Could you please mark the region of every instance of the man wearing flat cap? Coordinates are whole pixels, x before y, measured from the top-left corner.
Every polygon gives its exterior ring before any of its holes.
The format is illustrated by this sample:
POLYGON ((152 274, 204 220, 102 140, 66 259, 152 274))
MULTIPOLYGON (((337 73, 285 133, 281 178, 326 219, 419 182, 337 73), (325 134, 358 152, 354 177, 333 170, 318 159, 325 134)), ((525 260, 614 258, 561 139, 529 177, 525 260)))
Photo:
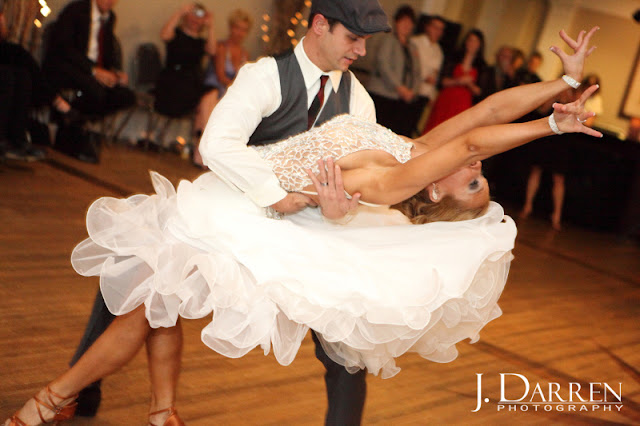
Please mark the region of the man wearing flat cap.
MULTIPOLYGON (((264 58, 241 68, 233 84, 212 113, 200 143, 200 150, 204 163, 222 179, 239 189, 259 207, 270 207, 280 213, 294 213, 315 203, 303 193, 286 193, 269 166, 248 145, 262 145, 276 142, 319 125, 337 115, 347 113, 375 122, 375 108, 372 100, 362 85, 348 69, 357 58, 366 54, 365 42, 373 33, 390 31, 387 17, 377 0, 313 0, 309 18, 309 27, 306 35, 294 49, 277 56, 264 58)), ((361 371, 352 375, 342 366, 331 360, 324 351, 320 342, 321 337, 314 332, 313 339, 316 345, 316 355, 327 369, 325 377, 328 399, 326 424, 345 425, 360 424, 366 391, 365 372, 361 371)), ((324 215, 329 211, 344 215, 358 203, 345 199, 343 191, 338 191, 340 199, 332 201, 319 199, 324 215)))

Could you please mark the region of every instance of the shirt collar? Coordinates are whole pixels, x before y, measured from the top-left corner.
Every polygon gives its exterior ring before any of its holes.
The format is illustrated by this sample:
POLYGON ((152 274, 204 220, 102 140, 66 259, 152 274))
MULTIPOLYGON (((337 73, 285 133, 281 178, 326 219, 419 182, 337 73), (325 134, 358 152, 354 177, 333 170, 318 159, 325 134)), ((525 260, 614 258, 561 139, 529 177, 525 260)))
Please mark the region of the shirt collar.
POLYGON ((329 72, 324 72, 311 61, 304 50, 303 45, 305 38, 303 37, 294 49, 294 53, 297 59, 304 78, 305 84, 307 90, 317 82, 321 75, 328 75, 331 81, 334 92, 337 92, 341 81, 342 71, 338 70, 334 70, 329 72))
POLYGON ((91 3, 92 4, 91 11, 91 17, 92 21, 96 22, 101 20, 106 22, 110 16, 110 12, 104 13, 106 14, 101 14, 101 13, 97 5, 97 4, 96 0, 92 0, 91 3))

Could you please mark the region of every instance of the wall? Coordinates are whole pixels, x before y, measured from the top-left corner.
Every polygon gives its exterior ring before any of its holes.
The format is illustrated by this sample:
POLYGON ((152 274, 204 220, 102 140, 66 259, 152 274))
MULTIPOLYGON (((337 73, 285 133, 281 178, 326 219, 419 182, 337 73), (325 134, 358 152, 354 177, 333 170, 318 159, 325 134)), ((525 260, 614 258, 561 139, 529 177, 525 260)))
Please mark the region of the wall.
POLYGON ((618 116, 637 53, 640 46, 640 25, 631 19, 616 16, 596 10, 581 8, 576 13, 570 29, 572 34, 576 34, 580 29, 589 28, 597 25, 601 28, 596 34, 594 43, 598 46, 596 50, 587 61, 585 68, 585 73, 596 73, 601 77, 602 94, 604 106, 604 113, 596 119, 596 124, 624 131, 628 129, 628 120, 618 116))

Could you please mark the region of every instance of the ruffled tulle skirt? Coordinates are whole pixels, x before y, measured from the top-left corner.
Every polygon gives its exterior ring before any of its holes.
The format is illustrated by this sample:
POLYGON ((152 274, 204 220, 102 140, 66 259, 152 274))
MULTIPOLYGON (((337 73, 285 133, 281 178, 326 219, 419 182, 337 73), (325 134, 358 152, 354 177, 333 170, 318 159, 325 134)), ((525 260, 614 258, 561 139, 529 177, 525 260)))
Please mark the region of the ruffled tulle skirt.
POLYGON ((498 204, 492 202, 487 213, 475 220, 412 225, 398 211, 363 208, 347 226, 325 222, 317 209, 308 209, 280 220, 269 218, 264 210, 208 172, 193 182, 182 181, 176 190, 164 177, 152 172, 155 195, 135 195, 126 199, 102 198, 93 203, 87 214, 88 239, 76 246, 71 261, 78 274, 100 277, 101 292, 110 311, 120 316, 143 304, 151 327, 171 327, 179 316, 196 319, 211 315, 212 321, 202 330, 202 342, 227 357, 241 357, 259 345, 266 354, 272 349, 279 364, 291 364, 309 327, 316 332, 328 356, 351 371, 367 368, 370 373, 391 377, 399 371, 394 358, 412 351, 433 362, 450 362, 457 357, 456 343, 466 339, 477 340, 481 327, 502 314, 497 302, 506 282, 516 233, 515 225, 498 204))

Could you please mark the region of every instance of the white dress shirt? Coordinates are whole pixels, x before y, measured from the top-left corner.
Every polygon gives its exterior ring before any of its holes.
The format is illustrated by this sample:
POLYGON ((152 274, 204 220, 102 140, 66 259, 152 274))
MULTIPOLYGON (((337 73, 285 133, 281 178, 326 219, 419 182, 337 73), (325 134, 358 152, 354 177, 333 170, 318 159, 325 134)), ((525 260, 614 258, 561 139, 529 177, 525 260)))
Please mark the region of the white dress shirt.
POLYGON ((424 33, 410 38, 410 42, 413 43, 417 50, 420 66, 422 82, 418 89, 418 94, 434 100, 437 93, 436 85, 425 82, 426 77, 433 76, 437 80, 443 61, 444 56, 440 45, 431 41, 424 33))
POLYGON ((98 39, 101 22, 102 21, 106 22, 109 17, 110 13, 101 14, 96 2, 96 0, 91 0, 91 23, 90 28, 89 41, 87 53, 87 57, 94 62, 97 62, 99 53, 99 44, 98 39))
MULTIPOLYGON (((265 57, 254 63, 245 64, 240 70, 233 83, 214 110, 206 126, 199 147, 204 163, 222 179, 236 187, 243 192, 257 205, 261 207, 269 206, 283 199, 287 193, 280 185, 278 179, 271 169, 252 148, 247 146, 249 139, 261 121, 275 112, 282 103, 281 90, 277 65, 274 57, 265 57)), ((338 91, 343 72, 337 71, 325 73, 310 61, 303 48, 304 37, 293 51, 301 69, 307 90, 308 108, 320 87, 320 75, 328 74, 331 84, 325 84, 325 100, 329 95, 331 90, 338 91)), ((360 82, 351 74, 350 114, 375 122, 375 108, 372 100, 360 82)))

